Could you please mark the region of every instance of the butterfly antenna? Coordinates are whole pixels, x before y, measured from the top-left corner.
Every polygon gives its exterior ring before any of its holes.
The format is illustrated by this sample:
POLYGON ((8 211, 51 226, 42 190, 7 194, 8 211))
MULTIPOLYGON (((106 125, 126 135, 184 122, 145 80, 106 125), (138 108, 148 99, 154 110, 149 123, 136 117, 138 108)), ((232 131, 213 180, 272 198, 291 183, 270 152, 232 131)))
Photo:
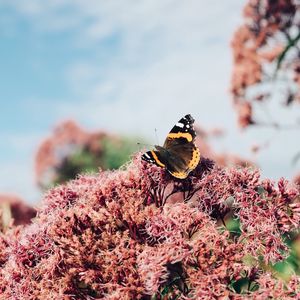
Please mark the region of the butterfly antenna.
POLYGON ((159 145, 159 141, 157 132, 157 128, 155 128, 155 136, 157 145, 159 145))

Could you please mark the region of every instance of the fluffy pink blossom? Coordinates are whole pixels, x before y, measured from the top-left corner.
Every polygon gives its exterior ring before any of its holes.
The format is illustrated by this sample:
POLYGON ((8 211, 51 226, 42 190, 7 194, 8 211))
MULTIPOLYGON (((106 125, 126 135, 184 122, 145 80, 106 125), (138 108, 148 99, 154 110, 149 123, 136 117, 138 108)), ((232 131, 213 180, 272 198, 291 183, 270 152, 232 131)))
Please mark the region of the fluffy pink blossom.
POLYGON ((268 180, 261 180, 258 170, 243 168, 221 168, 204 158, 186 180, 175 179, 164 170, 141 161, 139 153, 128 166, 121 170, 101 172, 94 176, 84 176, 48 191, 33 223, 17 231, 10 231, 0 239, 0 299, 152 299, 220 299, 266 299, 270 297, 289 299, 299 296, 299 278, 294 277, 288 282, 282 282, 271 272, 273 264, 284 259, 289 251, 283 240, 282 235, 298 228, 300 223, 299 208, 299 192, 283 179, 276 184, 268 180), (239 226, 234 230, 229 227, 228 215, 239 221, 239 226))

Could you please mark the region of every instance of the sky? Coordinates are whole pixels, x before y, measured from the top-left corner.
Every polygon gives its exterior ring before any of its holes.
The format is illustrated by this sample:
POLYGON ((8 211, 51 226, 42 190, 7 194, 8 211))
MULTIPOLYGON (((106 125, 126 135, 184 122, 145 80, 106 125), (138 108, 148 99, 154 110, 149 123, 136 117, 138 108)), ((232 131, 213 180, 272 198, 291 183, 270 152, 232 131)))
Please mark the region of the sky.
POLYGON ((159 140, 163 140, 169 129, 186 113, 191 113, 198 124, 206 128, 218 127, 225 129, 226 136, 214 145, 218 151, 231 152, 256 161, 265 175, 275 179, 281 176, 291 177, 296 171, 286 160, 286 155, 292 155, 297 143, 291 134, 274 132, 270 130, 250 130, 242 133, 237 127, 236 118, 229 93, 230 75, 232 64, 230 41, 235 30, 242 22, 241 13, 245 1, 238 0, 216 1, 192 0, 188 2, 177 0, 110 0, 54 0, 50 1, 36 0, 0 0, 0 161, 0 192, 17 194, 30 203, 36 203, 42 198, 34 182, 34 156, 40 143, 61 120, 74 119, 87 129, 104 129, 114 133, 139 135, 154 140, 157 127, 159 140), (257 157, 250 153, 251 144, 272 140, 272 150, 263 152, 257 157))

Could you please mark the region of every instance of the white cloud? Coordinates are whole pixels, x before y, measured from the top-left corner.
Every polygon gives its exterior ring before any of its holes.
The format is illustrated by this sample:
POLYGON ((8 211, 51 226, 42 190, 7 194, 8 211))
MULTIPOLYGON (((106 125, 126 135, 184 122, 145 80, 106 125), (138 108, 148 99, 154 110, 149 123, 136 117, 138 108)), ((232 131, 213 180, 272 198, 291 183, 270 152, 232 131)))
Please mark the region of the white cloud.
MULTIPOLYGON (((104 120, 108 127, 114 126, 122 128, 126 127, 126 119, 131 116, 149 122, 155 116, 159 118, 166 117, 165 110, 169 111, 171 121, 173 113, 180 115, 182 110, 197 111, 199 107, 201 111, 212 110, 215 106, 216 101, 229 112, 230 104, 226 95, 228 86, 230 70, 230 60, 229 41, 232 33, 240 17, 239 10, 233 11, 229 4, 220 5, 220 1, 191 1, 188 5, 181 1, 142 1, 137 4, 135 1, 114 1, 102 3, 95 1, 88 2, 76 1, 84 14, 93 16, 93 22, 85 27, 87 36, 81 36, 82 39, 99 40, 109 35, 118 34, 120 45, 119 51, 107 61, 87 61, 78 66, 73 67, 66 73, 77 94, 81 88, 80 96, 84 98, 83 103, 84 107, 80 106, 77 114, 92 119, 95 113, 95 121, 103 125, 104 120), (99 80, 88 85, 88 80, 97 78, 94 65, 98 65, 98 74, 99 80), (118 115, 118 124, 112 124, 112 115, 118 115), (227 19, 221 24, 216 20, 227 19)), ((231 5, 238 7, 237 1, 231 1, 231 5)), ((76 114, 71 107, 66 109, 76 114)), ((213 109, 214 114, 218 114, 218 110, 213 109)))

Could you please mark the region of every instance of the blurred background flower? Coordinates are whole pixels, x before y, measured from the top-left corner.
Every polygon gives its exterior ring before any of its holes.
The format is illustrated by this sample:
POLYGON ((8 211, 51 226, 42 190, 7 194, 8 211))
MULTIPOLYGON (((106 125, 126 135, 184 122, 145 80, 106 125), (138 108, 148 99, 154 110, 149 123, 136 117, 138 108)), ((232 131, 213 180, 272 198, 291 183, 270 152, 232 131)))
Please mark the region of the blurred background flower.
POLYGON ((36 181, 39 187, 43 189, 48 188, 56 184, 63 183, 71 179, 75 179, 77 174, 86 173, 95 173, 100 169, 104 170, 109 169, 117 169, 128 161, 133 153, 138 150, 138 146, 134 138, 116 136, 100 131, 92 132, 88 132, 82 129, 73 121, 65 121, 57 126, 51 136, 44 140, 38 149, 35 160, 35 169, 36 181))

